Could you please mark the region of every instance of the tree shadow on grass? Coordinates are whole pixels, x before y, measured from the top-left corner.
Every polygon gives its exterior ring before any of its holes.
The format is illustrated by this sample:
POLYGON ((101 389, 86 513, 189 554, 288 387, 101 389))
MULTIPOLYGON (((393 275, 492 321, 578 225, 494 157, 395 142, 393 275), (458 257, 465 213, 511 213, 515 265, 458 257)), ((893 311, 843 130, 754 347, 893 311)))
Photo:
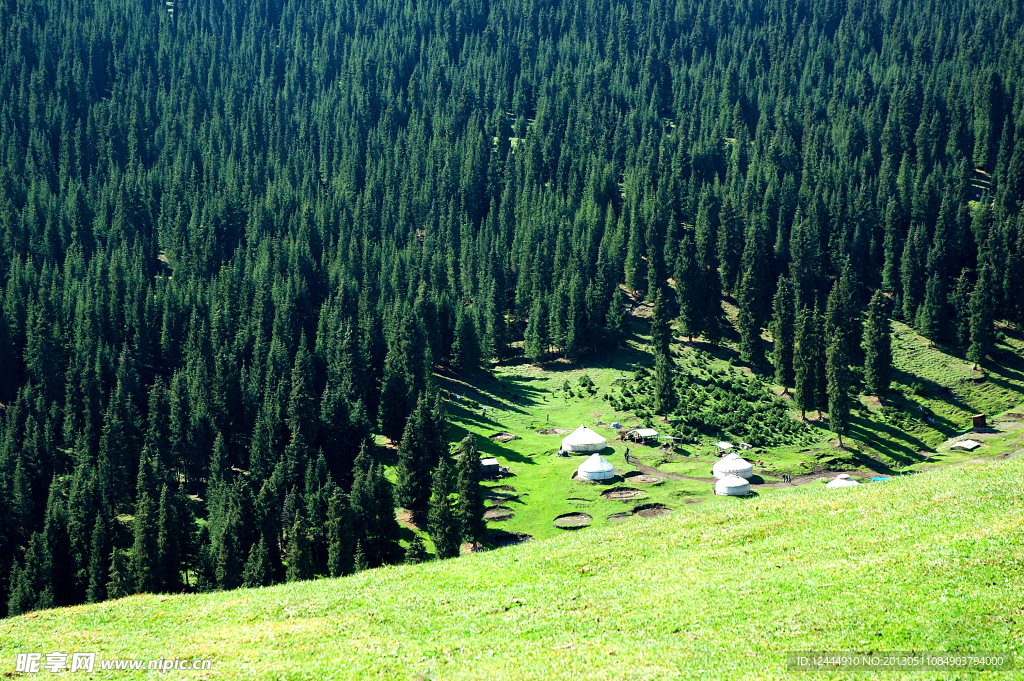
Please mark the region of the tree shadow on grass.
MULTIPOLYGON (((457 395, 477 401, 492 408, 496 406, 502 410, 524 414, 529 413, 518 405, 523 404, 535 404, 539 401, 534 396, 542 394, 540 390, 516 383, 507 386, 504 380, 496 387, 495 393, 488 393, 471 384, 466 382, 460 377, 437 376, 438 386, 443 397, 457 395), (500 392, 510 393, 509 397, 500 396, 500 392)), ((459 401, 452 397, 448 400, 451 405, 459 406, 459 401)))
POLYGON ((400 540, 407 543, 411 543, 416 536, 416 533, 411 529, 403 524, 399 523, 400 528, 399 535, 400 540))
MULTIPOLYGON (((919 392, 920 396, 943 402, 962 411, 973 412, 973 407, 962 400, 951 395, 947 386, 944 386, 933 380, 926 378, 898 369, 893 372, 893 381, 908 386, 921 385, 919 392)), ((905 403, 911 403, 908 399, 904 398, 905 403)))
MULTIPOLYGON (((482 458, 495 457, 501 457, 508 461, 512 462, 528 464, 532 465, 536 463, 532 459, 487 438, 483 437, 475 436, 476 446, 483 456, 482 458)), ((450 437, 454 436, 454 441, 460 441, 471 432, 462 426, 450 422, 448 434, 450 437)))
MULTIPOLYGON (((920 462, 921 458, 919 451, 928 448, 923 442, 890 426, 866 419, 862 417, 853 416, 847 434, 853 438, 860 441, 900 464, 905 466, 920 462), (878 431, 883 431, 892 437, 888 438, 881 437, 878 431)), ((871 464, 865 466, 874 470, 880 466, 888 468, 885 464, 870 458, 871 464)))
POLYGON ((1024 367, 1019 357, 1011 352, 1001 350, 998 354, 999 363, 991 365, 985 367, 988 375, 988 380, 1007 391, 1024 395, 1024 373, 1010 366, 1024 367))

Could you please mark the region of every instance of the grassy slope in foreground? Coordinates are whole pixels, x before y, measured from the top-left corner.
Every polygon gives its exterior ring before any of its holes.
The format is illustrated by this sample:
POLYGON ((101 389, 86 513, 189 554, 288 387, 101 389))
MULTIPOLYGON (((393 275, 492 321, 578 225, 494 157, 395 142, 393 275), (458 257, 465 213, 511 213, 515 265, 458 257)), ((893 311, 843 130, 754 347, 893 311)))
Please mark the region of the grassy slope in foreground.
POLYGON ((177 597, 137 596, 118 601, 38 613, 0 622, 0 662, 11 672, 16 651, 100 651, 102 656, 207 656, 217 661, 214 677, 512 679, 588 678, 603 679, 650 679, 689 676, 785 676, 784 651, 806 649, 1024 651, 1024 458, 995 463, 966 465, 843 491, 814 487, 795 493, 705 507, 624 526, 602 528, 441 563, 373 570, 341 580, 321 580, 262 589, 177 597))

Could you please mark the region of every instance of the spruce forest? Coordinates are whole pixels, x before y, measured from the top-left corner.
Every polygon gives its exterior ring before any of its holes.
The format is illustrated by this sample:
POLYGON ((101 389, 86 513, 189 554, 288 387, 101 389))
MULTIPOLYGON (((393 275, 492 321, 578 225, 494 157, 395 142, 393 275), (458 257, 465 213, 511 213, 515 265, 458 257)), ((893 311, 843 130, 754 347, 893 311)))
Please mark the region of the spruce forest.
POLYGON ((669 344, 684 338, 715 344, 733 332, 722 303, 736 308, 741 360, 793 393, 799 411, 825 411, 841 439, 854 376, 874 395, 887 389, 891 375, 890 320, 900 320, 934 343, 981 366, 990 361, 999 325, 1024 326, 1024 4, 1019 0, 584 0, 173 0, 0 0, 0 616, 144 593, 260 586, 427 558, 422 542, 400 546, 396 506, 423 520, 439 557, 457 556, 462 540, 485 540, 476 446, 471 437, 450 447, 436 373, 473 374, 508 360, 581 362, 624 341, 637 303, 652 302, 651 341, 658 412, 671 411, 669 344), (387 439, 398 448, 397 485, 387 479, 379 453, 387 439))

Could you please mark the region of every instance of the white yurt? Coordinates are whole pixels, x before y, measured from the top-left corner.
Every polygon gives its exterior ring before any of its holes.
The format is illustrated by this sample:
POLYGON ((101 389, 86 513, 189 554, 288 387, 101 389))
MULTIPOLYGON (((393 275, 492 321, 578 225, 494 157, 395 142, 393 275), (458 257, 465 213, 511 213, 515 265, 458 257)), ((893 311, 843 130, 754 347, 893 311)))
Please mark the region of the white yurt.
POLYGON ((581 463, 577 470, 577 478, 584 480, 606 480, 614 477, 614 470, 612 464, 596 453, 581 463))
POLYGON ((750 478, 753 473, 753 465, 735 453, 732 453, 724 457, 713 466, 713 475, 715 478, 722 479, 730 475, 734 475, 743 478, 750 478))
POLYGON ((561 440, 561 448, 566 451, 573 452, 595 452, 600 451, 606 448, 607 442, 605 438, 586 426, 581 424, 578 428, 561 440))
POLYGON ((831 488, 852 487, 861 484, 854 480, 847 474, 840 474, 833 480, 827 483, 826 487, 831 488))
POLYGON ((727 475, 716 482, 715 491, 716 495, 735 496, 744 496, 750 493, 750 483, 745 479, 735 475, 727 475))

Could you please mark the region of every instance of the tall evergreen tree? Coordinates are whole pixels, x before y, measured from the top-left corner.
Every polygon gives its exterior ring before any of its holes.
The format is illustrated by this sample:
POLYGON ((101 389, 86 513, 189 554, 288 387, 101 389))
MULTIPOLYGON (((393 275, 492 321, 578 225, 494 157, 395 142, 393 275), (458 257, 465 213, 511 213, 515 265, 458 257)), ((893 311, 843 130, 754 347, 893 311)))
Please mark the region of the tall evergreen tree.
POLYGON ((671 413, 676 406, 677 398, 675 387, 674 363, 665 353, 657 352, 655 358, 654 381, 654 408, 655 412, 663 415, 671 413))
MULTIPOLYGON (((606 318, 606 328, 610 342, 617 345, 627 337, 629 332, 629 319, 630 315, 625 298, 620 288, 616 287, 612 292, 611 301, 606 318)), ((539 357, 534 357, 527 351, 528 356, 535 361, 539 357)))
POLYGON ((651 321, 651 341, 655 354, 668 354, 670 350, 670 345, 672 338, 672 333, 670 325, 670 319, 665 298, 660 287, 654 294, 654 300, 651 321))
POLYGON ((891 382, 892 369, 891 324, 889 316, 889 303, 882 291, 878 290, 873 295, 870 303, 867 320, 864 331, 863 347, 865 354, 864 377, 868 394, 880 395, 888 390, 891 382))
POLYGON ((405 564, 419 564, 427 561, 429 557, 422 540, 420 536, 416 535, 411 541, 405 553, 405 564))
POLYGON ((457 311, 454 342, 451 349, 452 365, 454 369, 460 373, 472 370, 478 367, 481 361, 481 353, 480 344, 474 312, 472 308, 460 306, 457 311))
POLYGON ((458 556, 460 548, 462 531, 450 498, 453 491, 451 465, 447 457, 442 457, 431 476, 431 493, 428 517, 428 530, 431 538, 434 543, 438 558, 444 559, 458 556))
POLYGON ((105 600, 107 593, 106 584, 109 572, 110 541, 108 524, 101 514, 97 514, 91 536, 89 572, 89 581, 87 593, 87 601, 93 603, 105 600))
POLYGON ((426 512, 430 493, 430 472, 437 454, 432 448, 432 416, 428 408, 428 396, 421 393, 414 412, 409 415, 399 448, 397 469, 398 481, 397 491, 399 504, 416 515, 426 512))
POLYGON ((270 585, 272 576, 272 565, 270 561, 269 551, 264 538, 261 534, 258 542, 253 544, 244 567, 242 579, 244 586, 251 588, 270 585))
POLYGON ((313 574, 313 563, 310 548, 308 528, 303 517, 301 510, 296 513, 294 522, 290 530, 287 549, 287 581, 296 581, 312 579, 313 574))
POLYGON ((829 427, 837 434, 840 448, 844 447, 842 439, 849 426, 851 407, 851 399, 849 395, 851 383, 848 358, 845 354, 845 344, 842 338, 837 334, 832 337, 828 347, 826 365, 828 406, 829 412, 829 427))
POLYGON ((348 496, 339 489, 335 489, 331 497, 325 530, 328 542, 328 572, 333 578, 349 574, 353 571, 354 548, 353 541, 353 529, 348 496))
POLYGON ((158 568, 157 573, 157 590, 173 592, 181 587, 180 577, 182 564, 182 552, 184 541, 184 533, 188 530, 183 525, 186 519, 177 507, 177 497, 169 489, 166 483, 161 488, 159 503, 157 537, 158 568))
POLYGON ((974 363, 976 367, 984 362, 994 348, 993 305, 992 284, 993 274, 992 267, 986 262, 981 266, 977 282, 971 295, 970 304, 970 345, 967 352, 967 359, 974 363))
POLYGON ((483 489, 480 483, 481 477, 480 460, 474 437, 471 433, 463 439, 459 446, 460 453, 457 464, 457 475, 456 490, 458 494, 457 519, 460 526, 462 539, 472 542, 482 542, 486 537, 486 522, 483 517, 485 511, 483 493, 483 489))
POLYGON ((806 412, 817 408, 821 401, 817 391, 818 387, 818 365, 817 360, 820 353, 818 346, 818 332, 815 315, 811 309, 805 308, 800 314, 796 328, 794 356, 794 381, 795 392, 794 399, 801 412, 801 418, 806 419, 806 412))
POLYGON ((796 318, 794 294, 790 280, 786 277, 781 277, 779 281, 777 290, 773 300, 773 314, 771 329, 774 344, 773 351, 773 362, 775 370, 775 382, 783 387, 785 393, 794 383, 794 353, 796 318))

